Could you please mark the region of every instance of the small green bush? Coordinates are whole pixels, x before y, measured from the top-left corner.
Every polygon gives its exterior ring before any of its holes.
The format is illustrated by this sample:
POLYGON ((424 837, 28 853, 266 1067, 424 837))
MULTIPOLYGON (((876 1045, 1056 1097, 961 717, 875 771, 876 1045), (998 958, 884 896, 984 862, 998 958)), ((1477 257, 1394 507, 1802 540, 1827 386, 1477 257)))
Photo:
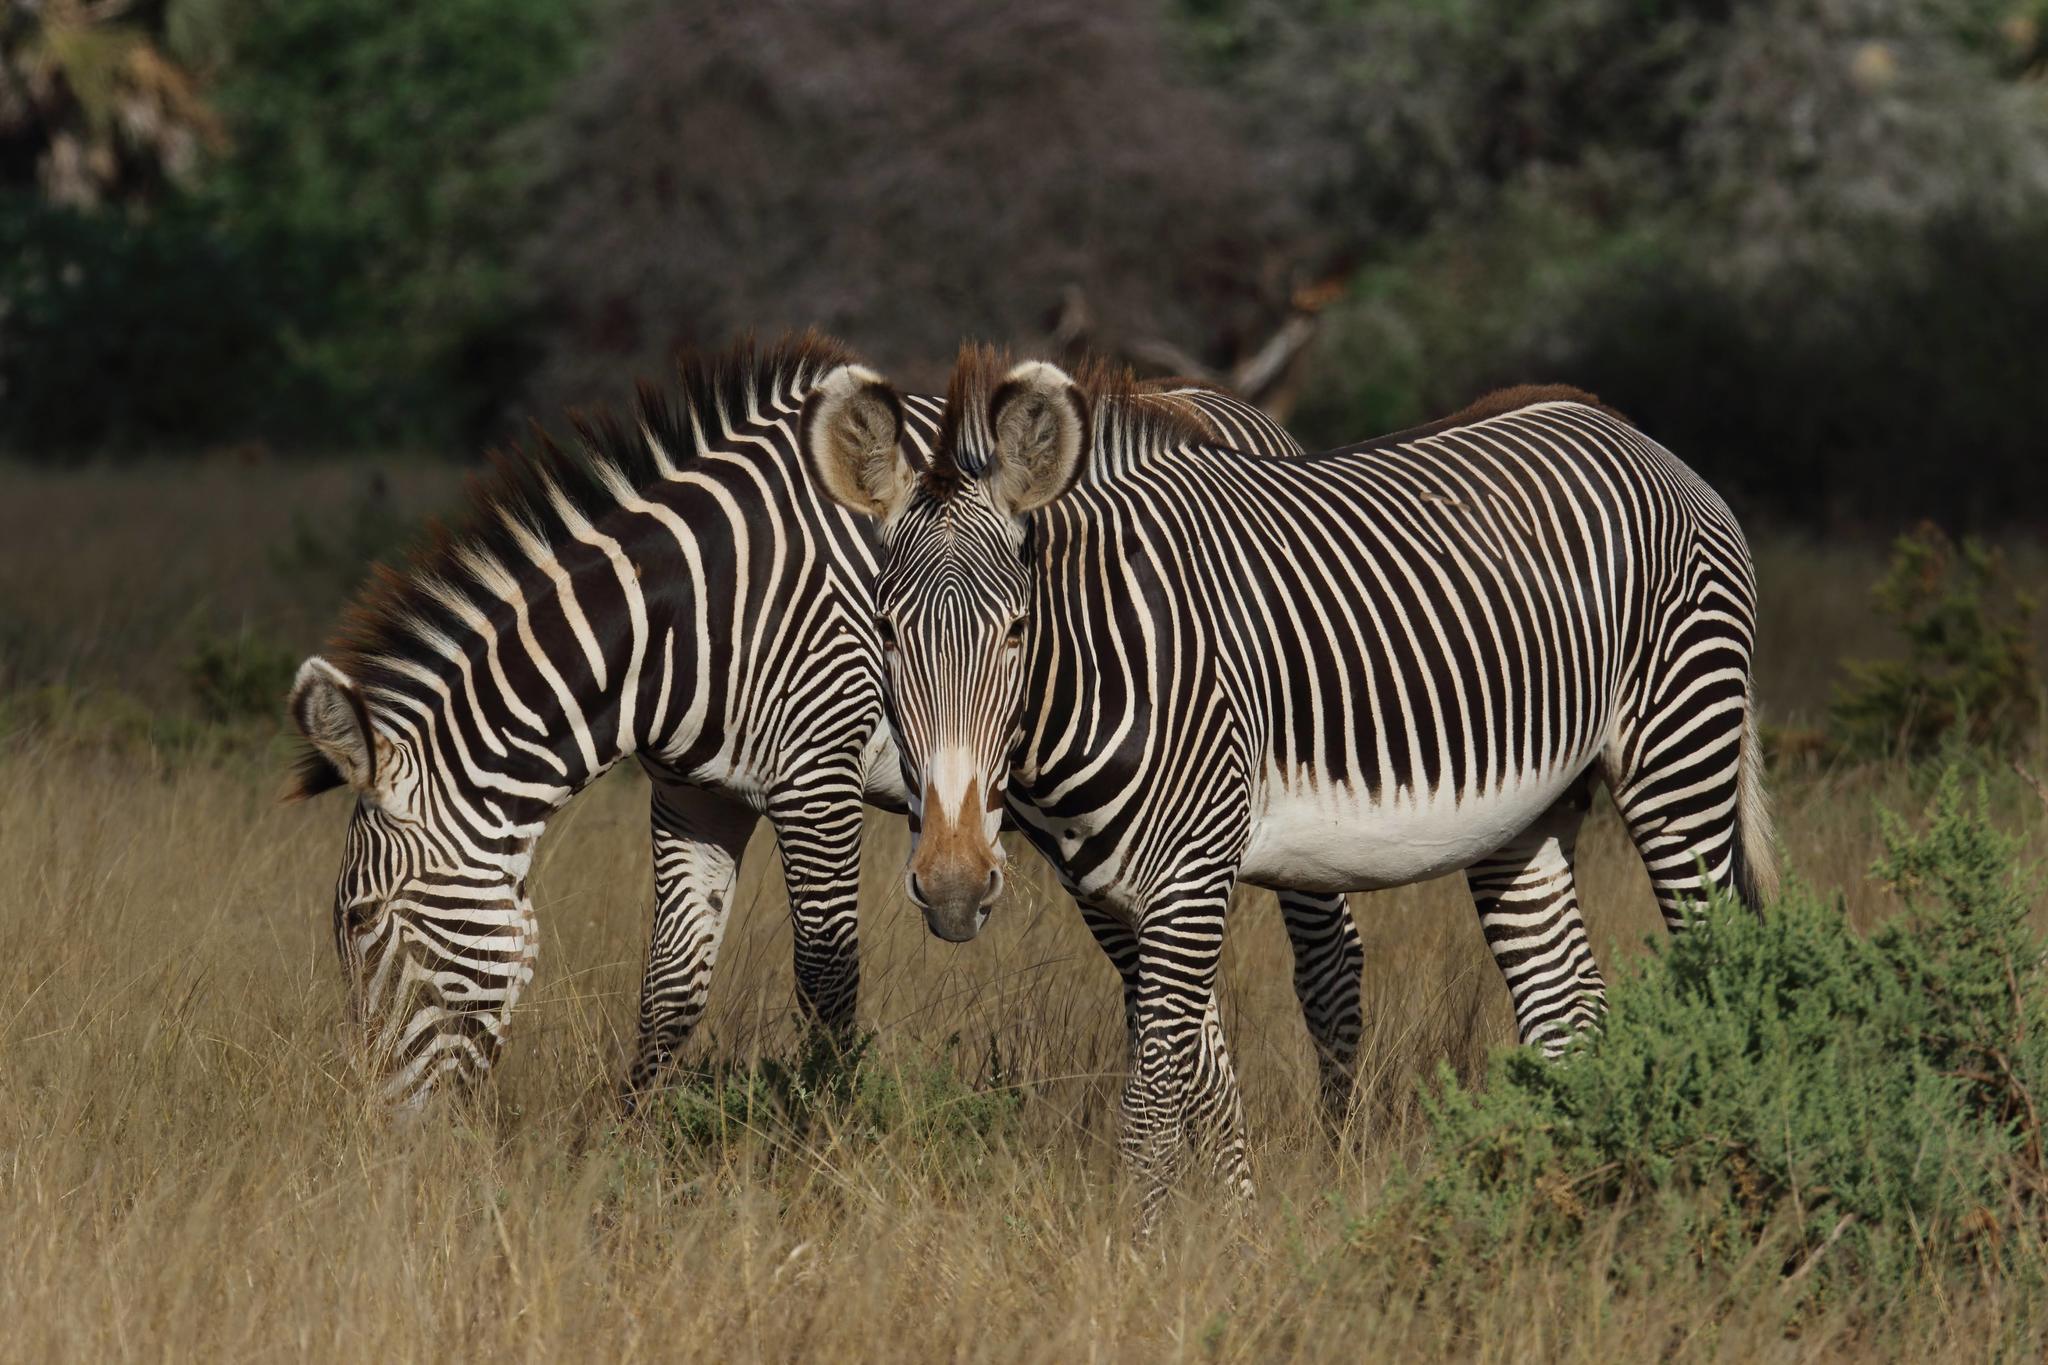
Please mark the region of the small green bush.
POLYGON ((220 724, 255 716, 277 714, 281 709, 299 660, 292 651, 245 629, 233 636, 202 634, 184 667, 199 708, 207 719, 220 724))
POLYGON ((2036 602, 2009 582, 2002 554, 1969 537, 1958 546, 1936 525, 1925 523, 1895 542, 1891 565, 1873 591, 1881 611, 1894 622, 1906 649, 1902 659, 1848 662, 1849 681, 1839 687, 1830 713, 1832 737, 1837 748, 1858 757, 1919 756, 1931 752, 1953 733, 1981 746, 2004 748, 2026 741, 2041 725, 2042 689, 2029 628, 2036 602))
POLYGON ((405 548, 420 532, 417 521, 400 513, 383 472, 374 470, 344 507, 324 509, 317 518, 302 510, 294 510, 290 538, 270 550, 270 562, 279 575, 303 587, 312 598, 344 600, 361 586, 374 563, 400 564, 405 548))
POLYGON ((844 1045, 822 1031, 811 1034, 792 1057, 763 1056, 746 1065, 721 1064, 688 1071, 666 1089, 652 1111, 657 1132, 676 1151, 718 1149, 749 1136, 777 1148, 810 1141, 827 1134, 838 1141, 868 1144, 898 1138, 927 1153, 978 1147, 1005 1129, 1021 1103, 1019 1092, 1004 1084, 1000 1058, 991 1053, 980 1085, 961 1080, 949 1055, 906 1064, 877 1058, 872 1034, 844 1045))
POLYGON ((1910 912, 1867 938, 1853 932, 1836 900, 1799 886, 1761 917, 1729 901, 1710 906, 1690 931, 1614 986, 1606 1027, 1559 1065, 1523 1049, 1501 1055, 1480 1089, 1447 1082, 1431 1108, 1435 1139, 1422 1165, 1398 1183, 1382 1216, 1448 1264, 1490 1259, 1518 1248, 1582 1249, 1597 1228, 1661 1241, 1663 1262, 1724 1270, 1765 1247, 1789 1275, 1898 1277, 2041 1264, 2044 1179, 2041 1103, 2048 1100, 2048 1011, 2043 998, 2042 946, 2026 922, 2039 888, 2016 864, 2018 843, 1993 829, 1952 774, 1943 780, 1923 834, 1887 821, 1887 856, 1877 868, 1905 897, 1910 912))

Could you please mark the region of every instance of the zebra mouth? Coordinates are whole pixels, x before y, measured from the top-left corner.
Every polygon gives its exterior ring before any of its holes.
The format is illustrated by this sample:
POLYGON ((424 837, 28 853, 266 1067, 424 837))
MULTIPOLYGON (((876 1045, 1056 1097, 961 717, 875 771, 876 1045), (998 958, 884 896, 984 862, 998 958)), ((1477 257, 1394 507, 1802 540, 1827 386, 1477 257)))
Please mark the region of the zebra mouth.
POLYGON ((964 892, 954 887, 937 888, 929 886, 913 871, 907 876, 907 887, 911 899, 924 913, 928 927, 933 935, 947 942, 962 943, 973 940, 985 925, 993 902, 1001 884, 999 874, 992 874, 984 885, 964 892))
POLYGON ((989 911, 985 906, 965 916, 951 915, 927 906, 926 917, 928 927, 935 936, 947 942, 964 943, 976 938, 987 920, 989 911))

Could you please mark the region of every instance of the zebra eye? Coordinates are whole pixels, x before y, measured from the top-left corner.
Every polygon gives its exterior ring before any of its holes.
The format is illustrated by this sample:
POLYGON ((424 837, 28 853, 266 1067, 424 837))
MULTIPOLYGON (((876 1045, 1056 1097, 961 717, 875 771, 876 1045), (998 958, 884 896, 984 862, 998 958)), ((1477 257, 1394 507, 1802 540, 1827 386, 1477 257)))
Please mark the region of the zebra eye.
POLYGON ((878 617, 876 623, 877 631, 884 649, 894 650, 897 644, 896 635, 893 625, 887 617, 878 617))
POLYGON ((1006 645, 1016 645, 1022 642, 1025 632, 1027 621, 1026 617, 1020 615, 1011 622, 1006 633, 1006 645))

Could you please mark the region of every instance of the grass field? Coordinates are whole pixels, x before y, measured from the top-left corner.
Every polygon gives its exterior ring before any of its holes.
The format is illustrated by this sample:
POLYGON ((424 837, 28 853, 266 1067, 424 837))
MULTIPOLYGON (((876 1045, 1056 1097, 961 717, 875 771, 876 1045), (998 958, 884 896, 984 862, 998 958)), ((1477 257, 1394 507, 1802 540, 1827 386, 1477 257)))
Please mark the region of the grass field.
MULTIPOLYGON (((1363 1219, 1390 1174, 1429 1140, 1418 1100, 1443 1060, 1467 1074, 1511 1032, 1507 1000, 1457 879, 1355 899, 1368 954, 1360 1105, 1337 1144, 1315 1122, 1313 1071, 1270 895, 1244 895, 1225 964, 1227 1023, 1245 1092, 1260 1200, 1245 1221, 1191 1191, 1153 1246, 1134 1252, 1113 1134, 1122 1044, 1113 973, 1034 864, 980 941, 960 949, 931 940, 897 889, 905 842, 900 820, 872 821, 864 883, 864 1022, 889 1103, 852 1103, 809 1124, 616 1119, 610 1097, 627 1052, 650 889, 643 780, 619 771, 570 806, 542 844, 533 885, 544 936, 540 967, 494 1085, 473 1104, 400 1128, 370 1113, 338 1040, 342 993, 328 914, 346 801, 279 806, 287 746, 268 716, 205 720, 187 667, 199 638, 254 640, 289 657, 314 646, 337 599, 364 471, 224 465, 61 476, 0 469, 0 1131, 0 1358, 1206 1360, 1274 1359, 1981 1359, 1990 1345, 2039 1356, 1995 1292, 1875 1309, 1852 1295, 1793 1316, 1767 1286, 1681 1267, 1634 1274, 1623 1243, 1583 1258, 1474 1268, 1467 1295, 1448 1301, 1402 1279, 1409 1258, 1363 1219)), ((1882 551, 1765 541, 1762 694, 1775 721, 1813 723, 1840 658, 1886 647, 1866 597, 1882 551)), ((1780 830, 1790 866, 1868 924, 1894 908, 1866 873, 1878 847, 1878 805, 1916 810, 1925 775, 1897 764, 1779 774, 1780 830)), ((697 1055, 741 1063, 795 1047, 788 936, 772 843, 756 836, 697 1055)), ((1659 931, 1644 876, 1610 811, 1598 812, 1583 844, 1580 889, 1595 942, 1609 971, 1659 931)), ((391 521, 447 495, 445 474, 393 479, 391 521)), ((2048 811, 2016 801, 2006 815, 2048 855, 2048 811)), ((2019 547, 2016 576, 2040 582, 2048 558, 2019 547)))

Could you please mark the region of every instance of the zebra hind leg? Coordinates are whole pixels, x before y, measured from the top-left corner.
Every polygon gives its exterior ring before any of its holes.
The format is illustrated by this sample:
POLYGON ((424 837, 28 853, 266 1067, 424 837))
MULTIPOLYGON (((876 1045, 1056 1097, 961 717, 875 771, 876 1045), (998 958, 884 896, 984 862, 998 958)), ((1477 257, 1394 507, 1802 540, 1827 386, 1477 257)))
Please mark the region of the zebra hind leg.
POLYGON ((757 817, 753 811, 734 802, 654 773, 651 819, 656 893, 651 939, 643 976, 636 1051, 622 1090, 622 1106, 631 1113, 639 1097, 654 1086, 703 1013, 728 916, 739 861, 757 817))
POLYGON ((1572 862, 1576 838, 1589 804, 1590 785, 1582 782, 1520 835, 1466 871, 1486 942, 1507 984, 1514 1008, 1520 1042, 1541 1046, 1549 1057, 1561 1054, 1577 1032, 1596 1024, 1605 1012, 1605 988, 1581 917, 1572 862))
POLYGON ((1317 1057, 1322 1115, 1331 1128, 1340 1130, 1349 1109, 1362 1024, 1361 1002, 1363 951, 1359 934, 1345 896, 1282 891, 1277 896, 1294 959, 1294 986, 1317 1057))
POLYGON ((1775 894, 1777 879, 1769 813, 1762 784, 1760 748, 1744 682, 1730 680, 1685 694, 1682 704, 1651 714, 1628 751, 1632 762, 1608 777, 1614 799, 1644 862, 1667 928, 1675 932, 1683 927, 1690 909, 1706 899, 1709 883, 1734 890, 1754 909, 1775 894))

